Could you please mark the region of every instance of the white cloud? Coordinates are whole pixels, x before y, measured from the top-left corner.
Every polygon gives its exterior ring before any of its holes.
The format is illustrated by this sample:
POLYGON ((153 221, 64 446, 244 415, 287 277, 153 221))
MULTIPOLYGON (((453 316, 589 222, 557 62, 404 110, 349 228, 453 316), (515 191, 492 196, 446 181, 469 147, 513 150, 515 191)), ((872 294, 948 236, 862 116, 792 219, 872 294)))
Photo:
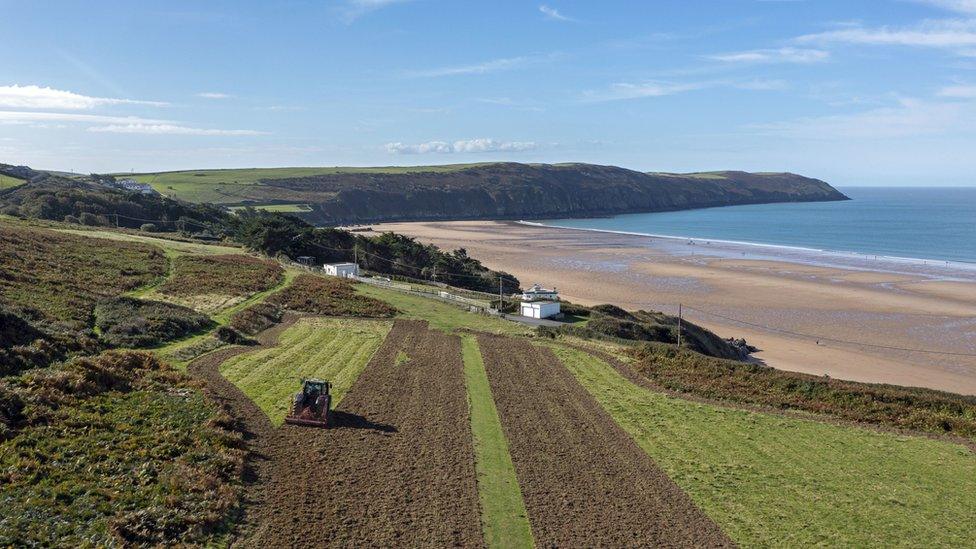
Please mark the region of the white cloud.
POLYGON ((539 5, 539 11, 548 19, 557 21, 570 22, 575 20, 560 13, 556 8, 551 7, 547 5, 539 5))
POLYGON ((938 95, 942 97, 976 99, 976 85, 955 85, 942 88, 939 92, 938 95))
POLYGON ((68 91, 33 85, 22 86, 16 85, 0 86, 0 107, 17 108, 77 110, 89 110, 99 106, 128 104, 133 105, 143 105, 160 107, 168 105, 165 102, 96 97, 88 96, 68 91))
POLYGON ((924 47, 951 50, 958 54, 965 55, 971 54, 971 48, 976 47, 976 20, 948 19, 924 21, 912 26, 902 27, 885 27, 870 28, 859 26, 852 26, 798 37, 794 41, 801 43, 829 44, 833 43, 883 46, 888 45, 901 46, 924 47))
POLYGON ((441 154, 458 153, 510 152, 519 152, 537 149, 538 145, 533 142, 498 141, 488 138, 477 138, 479 139, 461 140, 451 143, 443 141, 433 141, 417 144, 406 144, 399 142, 385 144, 386 151, 393 154, 424 154, 437 153, 441 154))
POLYGON ((391 5, 405 2, 410 0, 348 0, 338 7, 338 11, 341 19, 347 24, 351 24, 361 17, 370 13, 391 5))
POLYGON ((495 59, 476 64, 444 67, 406 72, 408 76, 417 77, 436 77, 460 75, 471 75, 491 73, 522 68, 534 64, 550 60, 556 56, 550 55, 523 56, 508 58, 495 59))
POLYGON ((655 97, 660 97, 672 95, 684 92, 707 88, 716 85, 712 82, 703 82, 681 83, 653 81, 642 83, 615 83, 605 90, 584 92, 583 101, 588 102, 600 102, 655 97))
POLYGON ((227 99, 233 97, 230 95, 225 93, 215 92, 202 92, 195 95, 198 97, 208 99, 227 99))
POLYGON ((72 113, 46 112, 0 111, 0 124, 28 125, 39 128, 61 128, 65 127, 62 123, 76 123, 93 124, 88 131, 100 133, 123 133, 127 134, 176 135, 244 136, 263 135, 264 132, 252 130, 229 130, 188 127, 169 120, 150 119, 131 116, 114 116, 72 113))
POLYGON ((762 64, 779 63, 794 63, 801 64, 814 63, 826 61, 831 54, 825 50, 785 47, 777 49, 759 49, 706 56, 710 59, 728 63, 762 64))
POLYGON ((164 123, 160 124, 128 123, 130 124, 114 124, 87 128, 89 132, 104 133, 137 134, 154 135, 180 135, 203 136, 251 136, 262 135, 266 133, 253 130, 242 130, 236 129, 232 130, 201 128, 197 128, 164 123))
POLYGON ((138 117, 95 115, 75 113, 41 112, 0 111, 0 123, 10 123, 14 124, 25 123, 70 122, 105 124, 163 124, 169 122, 164 120, 147 119, 138 117))

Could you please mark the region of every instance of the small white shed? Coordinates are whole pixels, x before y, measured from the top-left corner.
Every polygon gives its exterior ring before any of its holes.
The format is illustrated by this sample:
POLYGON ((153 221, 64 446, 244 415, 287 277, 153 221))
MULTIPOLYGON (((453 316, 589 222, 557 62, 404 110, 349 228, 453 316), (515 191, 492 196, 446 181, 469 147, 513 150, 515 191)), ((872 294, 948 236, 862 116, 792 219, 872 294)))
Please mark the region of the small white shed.
POLYGON ((336 263, 334 264, 326 264, 323 266, 325 274, 340 277, 347 278, 355 276, 359 276, 359 268, 357 264, 353 263, 336 263))
POLYGON ((521 302, 521 316, 532 318, 541 319, 548 318, 560 314, 560 302, 556 301, 533 301, 531 302, 521 302))

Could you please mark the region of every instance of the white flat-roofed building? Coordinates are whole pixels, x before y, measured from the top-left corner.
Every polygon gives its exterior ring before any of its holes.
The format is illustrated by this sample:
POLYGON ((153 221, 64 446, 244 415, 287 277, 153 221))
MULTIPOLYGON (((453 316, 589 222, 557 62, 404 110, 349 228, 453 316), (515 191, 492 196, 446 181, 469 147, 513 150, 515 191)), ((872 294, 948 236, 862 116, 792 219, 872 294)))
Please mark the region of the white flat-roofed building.
POLYGON ((323 267, 325 274, 346 278, 357 276, 359 276, 359 266, 355 263, 336 263, 334 264, 325 264, 323 267))
POLYGON ((560 303, 557 301, 522 301, 520 315, 531 318, 542 319, 549 318, 560 314, 560 303))

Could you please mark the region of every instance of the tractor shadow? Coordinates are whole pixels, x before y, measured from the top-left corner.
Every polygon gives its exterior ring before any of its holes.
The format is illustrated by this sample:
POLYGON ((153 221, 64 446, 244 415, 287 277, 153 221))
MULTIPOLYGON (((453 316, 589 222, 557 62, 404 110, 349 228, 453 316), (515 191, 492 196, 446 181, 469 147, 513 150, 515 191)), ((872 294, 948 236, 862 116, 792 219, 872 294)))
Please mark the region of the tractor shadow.
POLYGON ((371 421, 362 416, 337 410, 331 411, 331 423, 330 428, 338 428, 361 429, 378 431, 384 433, 395 433, 399 431, 395 426, 371 421))

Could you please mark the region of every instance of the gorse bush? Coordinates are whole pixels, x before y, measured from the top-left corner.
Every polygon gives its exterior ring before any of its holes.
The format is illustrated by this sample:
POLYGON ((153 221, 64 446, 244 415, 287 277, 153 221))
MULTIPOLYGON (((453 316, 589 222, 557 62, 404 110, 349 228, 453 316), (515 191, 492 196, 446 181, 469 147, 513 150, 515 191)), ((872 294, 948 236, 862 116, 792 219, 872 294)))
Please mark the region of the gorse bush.
POLYGON ((254 293, 266 290, 281 282, 284 272, 281 266, 276 262, 240 254, 213 256, 181 256, 174 261, 173 275, 158 289, 161 293, 177 296, 187 296, 213 294, 236 296, 248 296, 254 293))
POLYGON ((63 364, 0 381, 0 480, 3 490, 3 511, 0 515, 0 546, 157 546, 214 544, 239 503, 244 454, 242 439, 226 412, 204 398, 186 377, 146 352, 110 351, 95 357, 74 359, 63 364))
POLYGON ((95 307, 95 325, 101 332, 101 338, 109 345, 119 347, 149 347, 180 338, 213 326, 210 318, 186 307, 162 302, 148 301, 126 297, 120 297, 104 300, 95 307))
POLYGON ((939 434, 949 434, 976 439, 976 397, 959 395, 926 389, 853 382, 778 370, 757 364, 717 359, 661 345, 645 345, 632 350, 633 368, 658 385, 673 391, 710 399, 831 415, 840 419, 939 434))
POLYGON ((251 306, 236 313, 231 317, 229 325, 236 330, 245 335, 255 335, 264 330, 280 322, 283 316, 283 312, 280 306, 273 303, 262 302, 251 306))
POLYGON ((397 312, 395 308, 384 302, 356 293, 353 283, 343 279, 300 274, 291 285, 268 298, 268 302, 291 310, 315 314, 334 316, 375 317, 391 317, 397 312))

